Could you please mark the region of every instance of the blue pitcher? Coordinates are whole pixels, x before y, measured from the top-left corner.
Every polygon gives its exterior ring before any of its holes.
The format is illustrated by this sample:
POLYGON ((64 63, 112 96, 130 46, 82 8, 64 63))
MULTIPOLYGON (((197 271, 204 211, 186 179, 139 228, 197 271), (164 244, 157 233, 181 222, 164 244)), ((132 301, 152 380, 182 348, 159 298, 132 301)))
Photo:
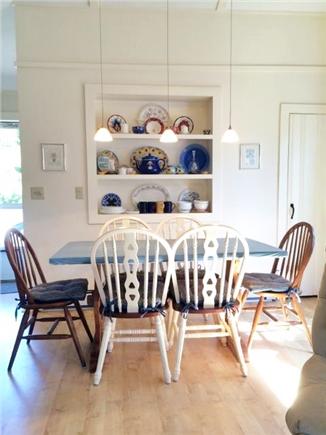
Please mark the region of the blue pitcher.
POLYGON ((158 174, 162 172, 165 167, 165 160, 157 157, 150 154, 148 154, 148 155, 141 158, 137 159, 136 164, 136 166, 139 172, 143 174, 158 174))

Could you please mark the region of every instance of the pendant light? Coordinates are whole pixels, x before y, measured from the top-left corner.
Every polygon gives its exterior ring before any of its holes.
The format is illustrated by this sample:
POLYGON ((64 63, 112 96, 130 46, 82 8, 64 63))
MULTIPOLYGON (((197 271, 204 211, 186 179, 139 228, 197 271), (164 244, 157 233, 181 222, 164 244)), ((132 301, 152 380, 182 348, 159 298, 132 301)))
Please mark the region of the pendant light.
MULTIPOLYGON (((170 120, 170 80, 169 57, 169 0, 166 0, 166 55, 167 77, 167 99, 168 119, 168 123, 170 120)), ((160 138, 160 142, 165 143, 176 143, 178 140, 177 136, 173 130, 168 126, 167 126, 160 138)))
POLYGON ((101 96, 101 126, 96 132, 94 136, 94 141, 99 142, 112 142, 113 138, 110 132, 104 125, 104 111, 103 80, 103 64, 102 41, 102 0, 99 0, 99 40, 100 62, 100 74, 101 96))
POLYGON ((232 71, 233 39, 233 0, 230 0, 230 49, 229 72, 229 127, 224 133, 221 139, 222 143, 235 143, 239 142, 239 137, 237 132, 233 129, 231 124, 232 116, 232 71))

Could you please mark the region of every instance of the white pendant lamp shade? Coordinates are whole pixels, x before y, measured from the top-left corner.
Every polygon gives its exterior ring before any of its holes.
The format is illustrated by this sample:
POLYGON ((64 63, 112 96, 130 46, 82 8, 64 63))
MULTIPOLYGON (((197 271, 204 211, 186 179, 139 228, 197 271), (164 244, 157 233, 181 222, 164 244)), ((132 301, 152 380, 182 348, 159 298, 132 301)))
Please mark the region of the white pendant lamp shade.
POLYGON ((223 134, 221 139, 222 143, 229 143, 227 144, 238 143, 239 141, 239 137, 238 133, 234 130, 233 130, 231 126, 230 126, 223 134))
POLYGON ((177 136, 171 128, 167 128, 162 134, 160 138, 160 142, 165 143, 176 143, 178 140, 177 136))
POLYGON ((94 136, 94 141, 99 142, 110 142, 114 139, 113 138, 111 134, 107 128, 101 127, 96 132, 94 136))

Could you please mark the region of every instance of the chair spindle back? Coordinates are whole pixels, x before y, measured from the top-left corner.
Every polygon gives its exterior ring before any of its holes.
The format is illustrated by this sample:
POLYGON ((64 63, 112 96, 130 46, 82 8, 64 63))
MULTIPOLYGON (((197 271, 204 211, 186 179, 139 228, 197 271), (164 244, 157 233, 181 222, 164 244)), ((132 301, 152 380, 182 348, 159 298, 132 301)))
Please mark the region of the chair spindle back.
POLYGON ((182 259, 184 263, 183 271, 184 275, 184 288, 180 288, 176 279, 175 273, 172 274, 173 283, 175 290, 175 296, 178 303, 188 304, 192 304, 199 308, 216 308, 223 307, 227 304, 235 301, 239 293, 244 273, 244 268, 246 260, 249 254, 249 250, 247 242, 236 230, 230 227, 222 225, 206 225, 199 228, 191 230, 183 234, 175 243, 172 250, 174 263, 182 259), (199 265, 204 274, 198 274, 199 265))
POLYGON ((201 224, 193 218, 189 217, 170 217, 162 221, 161 221, 157 228, 156 232, 167 240, 172 240, 176 239, 181 236, 185 232, 191 229, 198 228, 201 224))
POLYGON ((146 229, 124 228, 105 232, 94 244, 91 254, 91 264, 96 283, 103 305, 116 304, 120 313, 139 313, 149 308, 155 308, 157 304, 164 306, 166 300, 171 271, 171 248, 165 240, 156 234, 146 229), (159 279, 160 270, 159 265, 163 257, 168 263, 168 271, 164 283, 159 279), (124 273, 119 273, 119 267, 123 263, 124 273), (104 267, 98 268, 98 262, 104 267))
POLYGON ((46 280, 33 248, 23 234, 13 227, 6 233, 5 240, 5 248, 9 262, 14 272, 20 299, 22 303, 28 302, 33 304, 33 300, 30 294, 29 289, 30 289, 41 283, 46 283, 46 280))
POLYGON ((314 234, 312 226, 308 223, 304 222, 299 222, 290 228, 284 236, 280 243, 280 248, 285 250, 288 252, 288 256, 283 258, 277 258, 274 262, 272 269, 272 273, 276 273, 280 275, 291 282, 291 287, 298 289, 300 288, 304 271, 312 254, 314 245, 314 234))

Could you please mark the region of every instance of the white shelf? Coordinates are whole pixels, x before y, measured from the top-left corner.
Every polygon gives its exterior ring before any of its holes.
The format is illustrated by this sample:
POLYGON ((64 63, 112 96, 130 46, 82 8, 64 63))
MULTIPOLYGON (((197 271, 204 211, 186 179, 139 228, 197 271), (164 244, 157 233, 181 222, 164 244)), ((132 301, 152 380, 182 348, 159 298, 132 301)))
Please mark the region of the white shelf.
MULTIPOLYGON (((132 134, 134 133, 125 134, 115 133, 117 134, 112 134, 113 138, 113 140, 116 139, 152 139, 159 140, 161 135, 159 134, 132 134)), ((186 139, 191 140, 211 140, 213 139, 213 135, 195 134, 188 134, 184 135, 180 134, 176 136, 179 138, 177 139, 182 139, 182 140, 186 139)), ((167 144, 172 146, 174 145, 172 144, 167 144)))
POLYGON ((157 223, 161 222, 162 220, 172 216, 175 217, 182 217, 191 216, 199 219, 205 221, 211 221, 213 215, 212 212, 200 212, 180 213, 174 212, 176 213, 162 213, 130 214, 126 213, 120 214, 104 214, 98 213, 96 219, 96 223, 101 224, 112 218, 118 217, 135 216, 148 222, 157 223))
POLYGON ((131 181, 140 180, 188 180, 208 180, 213 179, 213 174, 134 174, 130 175, 110 174, 106 175, 97 175, 97 179, 102 181, 125 180, 131 181))

